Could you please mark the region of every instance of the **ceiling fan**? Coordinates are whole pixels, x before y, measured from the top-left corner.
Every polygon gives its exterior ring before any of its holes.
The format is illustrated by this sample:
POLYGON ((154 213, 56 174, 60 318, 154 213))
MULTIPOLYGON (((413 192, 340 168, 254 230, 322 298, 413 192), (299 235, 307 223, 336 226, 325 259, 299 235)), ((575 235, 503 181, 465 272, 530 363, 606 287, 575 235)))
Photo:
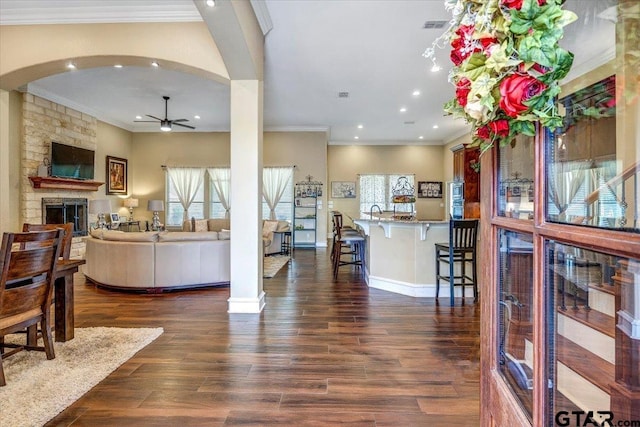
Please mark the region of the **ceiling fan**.
POLYGON ((160 122, 161 125, 160 130, 167 132, 172 130, 172 125, 175 125, 191 129, 195 129, 195 127, 181 123, 179 122, 187 122, 189 119, 184 119, 168 120, 168 100, 171 98, 168 96, 162 96, 165 101, 165 118, 163 119, 156 117, 152 115, 145 115, 156 120, 134 120, 134 122, 160 122))

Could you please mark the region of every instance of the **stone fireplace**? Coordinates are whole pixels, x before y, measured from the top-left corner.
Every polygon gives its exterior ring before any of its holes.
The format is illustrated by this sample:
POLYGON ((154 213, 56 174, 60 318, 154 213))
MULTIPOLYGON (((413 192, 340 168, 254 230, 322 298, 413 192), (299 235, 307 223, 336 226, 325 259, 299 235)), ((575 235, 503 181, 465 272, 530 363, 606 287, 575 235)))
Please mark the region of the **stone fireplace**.
POLYGON ((71 258, 84 258, 85 244, 82 237, 88 234, 88 200, 95 197, 94 190, 82 190, 66 188, 34 188, 29 178, 38 175, 38 169, 50 156, 51 141, 93 150, 97 149, 97 118, 26 92, 23 96, 23 131, 21 149, 21 190, 20 222, 37 224, 42 223, 61 223, 70 222, 74 223, 74 234, 71 247, 71 258))
POLYGON ((88 233, 88 200, 85 198, 42 198, 42 224, 61 224, 70 222, 74 224, 74 237, 86 236, 88 233))

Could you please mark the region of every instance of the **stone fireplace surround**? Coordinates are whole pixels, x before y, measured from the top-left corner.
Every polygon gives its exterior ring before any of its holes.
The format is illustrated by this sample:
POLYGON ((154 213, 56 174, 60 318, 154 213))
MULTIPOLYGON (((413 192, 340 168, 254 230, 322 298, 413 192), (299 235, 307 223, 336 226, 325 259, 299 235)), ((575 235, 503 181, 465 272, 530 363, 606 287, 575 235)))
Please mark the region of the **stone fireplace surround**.
MULTIPOLYGON (((20 209, 21 223, 44 223, 46 218, 43 214, 43 199, 82 199, 86 201, 95 198, 95 191, 86 191, 51 189, 34 189, 28 176, 36 176, 38 168, 50 155, 51 142, 55 141, 96 151, 97 143, 97 119, 91 116, 37 96, 27 93, 23 93, 23 131, 21 149, 21 204, 20 209)), ((72 241, 71 258, 84 258, 85 245, 81 235, 75 235, 72 241)), ((85 225, 89 222, 85 209, 85 225)))

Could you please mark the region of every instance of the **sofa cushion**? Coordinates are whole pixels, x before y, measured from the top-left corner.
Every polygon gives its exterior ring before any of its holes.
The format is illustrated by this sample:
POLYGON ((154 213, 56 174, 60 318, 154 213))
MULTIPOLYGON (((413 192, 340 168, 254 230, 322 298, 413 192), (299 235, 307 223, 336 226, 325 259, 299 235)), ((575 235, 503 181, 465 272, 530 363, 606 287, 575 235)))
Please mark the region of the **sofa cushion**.
POLYGON ((290 225, 288 221, 283 221, 281 219, 278 223, 276 231, 281 232, 286 231, 290 231, 290 225))
POLYGON ((222 230, 218 232, 218 239, 221 240, 230 240, 230 230, 226 229, 222 229, 222 230))
POLYGON ((264 238, 271 239, 274 231, 276 231, 278 227, 278 221, 276 220, 265 220, 263 223, 262 233, 262 237, 264 238))
POLYGON ((218 240, 218 232, 202 231, 196 231, 194 232, 164 232, 159 234, 158 239, 159 242, 165 242, 188 241, 203 241, 218 240))
POLYGON ((153 242, 158 241, 158 232, 126 232, 114 230, 104 230, 102 233, 102 239, 112 241, 140 242, 153 242))
POLYGON ((229 230, 230 228, 230 219, 228 218, 216 218, 214 219, 209 219, 207 220, 208 224, 208 230, 211 231, 222 231, 220 230, 225 229, 229 230))

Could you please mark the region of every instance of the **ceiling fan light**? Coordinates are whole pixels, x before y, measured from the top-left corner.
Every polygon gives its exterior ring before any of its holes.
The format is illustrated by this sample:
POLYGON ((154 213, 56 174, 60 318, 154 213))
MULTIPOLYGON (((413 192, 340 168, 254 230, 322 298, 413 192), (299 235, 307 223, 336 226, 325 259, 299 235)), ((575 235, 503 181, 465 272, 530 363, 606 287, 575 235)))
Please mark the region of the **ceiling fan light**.
POLYGON ((168 132, 172 130, 171 123, 165 120, 162 120, 161 123, 161 128, 160 126, 161 131, 168 132))

